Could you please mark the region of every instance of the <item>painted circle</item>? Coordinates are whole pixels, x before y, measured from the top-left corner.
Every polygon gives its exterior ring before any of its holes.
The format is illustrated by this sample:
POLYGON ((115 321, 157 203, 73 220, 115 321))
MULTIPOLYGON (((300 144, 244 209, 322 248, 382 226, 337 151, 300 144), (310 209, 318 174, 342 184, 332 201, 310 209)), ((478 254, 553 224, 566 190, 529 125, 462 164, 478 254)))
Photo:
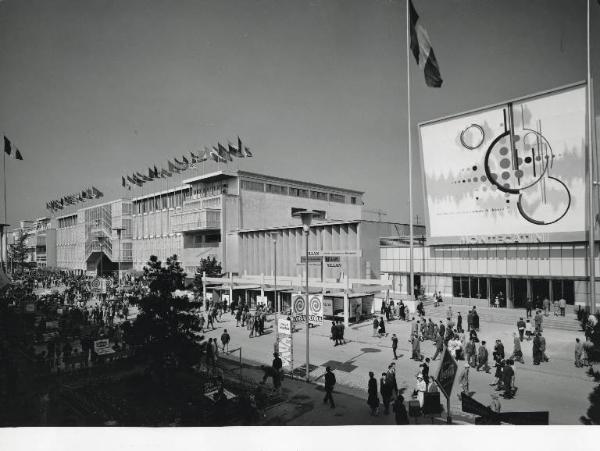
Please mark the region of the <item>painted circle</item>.
POLYGON ((470 150, 474 150, 480 147, 483 143, 485 139, 485 133, 483 129, 480 125, 476 124, 471 124, 463 130, 460 134, 459 138, 461 143, 465 148, 470 150))
POLYGON ((510 173, 508 171, 504 171, 501 175, 502 179, 506 180, 510 178, 510 173))
POLYGON ((472 168, 473 171, 476 171, 477 170, 477 166, 475 164, 472 168))
POLYGON ((508 148, 503 146, 499 150, 499 154, 502 156, 506 156, 508 153, 508 148))
POLYGON ((523 171, 519 169, 519 170, 514 171, 515 177, 520 178, 522 178, 524 176, 524 172, 523 171))
POLYGON ((314 296, 316 297, 311 298, 310 303, 310 310, 313 312, 320 312, 321 310, 321 301, 318 297, 314 296))
POLYGON ((481 176, 480 179, 481 182, 485 182, 487 181, 487 177, 485 176, 481 176))
POLYGON ((530 157, 526 157, 525 159, 525 163, 530 164, 532 162, 532 158, 530 157))
POLYGON ((510 167, 511 163, 510 159, 506 158, 505 158, 501 160, 499 164, 501 168, 506 169, 510 167))
POLYGON ((305 302, 303 297, 297 297, 294 301, 294 312, 300 313, 305 312, 305 302))

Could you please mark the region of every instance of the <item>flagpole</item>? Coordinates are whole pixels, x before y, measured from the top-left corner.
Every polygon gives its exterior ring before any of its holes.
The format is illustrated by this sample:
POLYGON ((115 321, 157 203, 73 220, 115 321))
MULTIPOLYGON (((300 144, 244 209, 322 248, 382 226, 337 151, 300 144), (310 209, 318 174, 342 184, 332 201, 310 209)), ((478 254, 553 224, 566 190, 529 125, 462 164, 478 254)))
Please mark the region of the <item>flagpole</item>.
POLYGON ((6 152, 3 152, 3 176, 4 188, 3 192, 4 202, 4 224, 0 225, 0 268, 4 270, 8 270, 8 265, 6 265, 6 260, 8 259, 7 244, 8 241, 6 237, 8 236, 4 229, 7 225, 7 199, 6 164, 6 152))
POLYGON ((595 260, 595 231, 594 196, 594 168, 592 132, 593 122, 592 111, 591 74, 590 45, 591 25, 591 15, 590 0, 587 0, 587 93, 588 143, 588 161, 589 165, 588 172, 588 184, 589 206, 588 218, 589 224, 589 241, 588 245, 589 251, 590 295, 590 311, 593 315, 596 311, 596 295, 595 260))
POLYGON ((408 287, 409 300, 414 294, 413 284, 414 282, 414 264, 413 260, 414 256, 413 241, 413 214, 412 181, 412 146, 411 123, 411 106, 410 83, 410 8, 409 6, 410 0, 406 0, 406 60, 407 82, 407 112, 408 150, 408 168, 409 198, 409 257, 410 273, 408 287))

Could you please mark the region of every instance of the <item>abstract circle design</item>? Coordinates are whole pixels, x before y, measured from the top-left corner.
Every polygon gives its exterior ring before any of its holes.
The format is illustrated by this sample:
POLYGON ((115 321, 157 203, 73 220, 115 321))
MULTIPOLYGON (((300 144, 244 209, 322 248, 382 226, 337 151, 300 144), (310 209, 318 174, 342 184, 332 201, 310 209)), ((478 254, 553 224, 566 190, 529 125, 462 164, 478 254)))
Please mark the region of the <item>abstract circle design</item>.
POLYGON ((303 297, 297 297, 294 301, 294 312, 301 313, 305 311, 305 301, 303 297))
POLYGON ((464 148, 471 150, 474 150, 480 147, 483 143, 485 139, 485 134, 484 130, 480 125, 476 124, 471 124, 462 131, 460 135, 460 141, 464 148))
POLYGON ((315 296, 316 297, 312 297, 310 301, 310 311, 313 312, 320 312, 322 307, 321 306, 321 302, 320 298, 315 296))

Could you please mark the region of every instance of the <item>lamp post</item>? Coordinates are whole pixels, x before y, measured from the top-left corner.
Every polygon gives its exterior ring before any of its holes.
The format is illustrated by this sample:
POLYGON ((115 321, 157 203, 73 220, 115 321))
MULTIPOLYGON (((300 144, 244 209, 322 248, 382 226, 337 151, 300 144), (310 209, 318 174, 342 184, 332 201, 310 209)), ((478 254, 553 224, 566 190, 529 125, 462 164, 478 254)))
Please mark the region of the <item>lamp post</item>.
POLYGON ((120 286, 121 279, 121 275, 120 270, 121 266, 120 264, 122 259, 121 252, 121 237, 122 231, 126 229, 123 227, 113 227, 112 230, 117 232, 118 244, 119 245, 118 250, 118 261, 117 259, 118 267, 118 280, 120 286))
POLYGON ((278 300, 277 295, 277 257, 276 248, 277 242, 278 232, 271 232, 270 235, 273 243, 274 269, 274 307, 277 313, 281 313, 281 306, 278 300))
POLYGON ((309 374, 310 369, 309 362, 309 285, 309 235, 310 227, 313 217, 319 217, 319 213, 313 211, 305 210, 293 214, 293 216, 301 218, 303 229, 305 233, 306 239, 306 288, 305 309, 306 331, 306 382, 310 381, 309 374))

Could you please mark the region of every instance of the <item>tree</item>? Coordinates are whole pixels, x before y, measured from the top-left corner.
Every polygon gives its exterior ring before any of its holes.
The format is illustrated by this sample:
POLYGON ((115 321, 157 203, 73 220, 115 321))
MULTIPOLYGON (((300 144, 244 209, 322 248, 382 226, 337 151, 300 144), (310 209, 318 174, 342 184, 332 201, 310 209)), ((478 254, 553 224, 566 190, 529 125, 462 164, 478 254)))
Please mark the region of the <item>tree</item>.
MULTIPOLYGON (((600 384, 598 384, 591 393, 588 398, 590 402, 590 406, 587 411, 587 417, 583 415, 580 419, 581 423, 588 425, 600 425, 600 384)), ((600 371, 594 371, 591 367, 587 374, 593 377, 596 382, 600 382, 600 371)))
POLYGON ((200 260, 200 265, 196 273, 194 280, 194 288, 197 293, 203 293, 203 284, 202 279, 204 271, 208 277, 222 277, 222 268, 221 263, 217 261, 215 257, 208 257, 200 260))
POLYGON ((27 241, 28 235, 21 230, 17 238, 15 243, 10 247, 9 257, 12 262, 13 268, 19 268, 21 273, 23 270, 23 268, 28 266, 28 263, 26 262, 28 255, 27 241))
POLYGON ((174 367, 189 368, 199 361, 201 350, 201 341, 199 319, 191 310, 200 306, 198 302, 190 301, 188 297, 174 297, 173 291, 182 287, 185 275, 175 255, 167 259, 166 266, 163 266, 156 256, 151 256, 147 265, 144 269, 144 273, 149 283, 150 293, 139 299, 138 304, 140 312, 133 324, 131 331, 133 342, 141 346, 149 360, 150 370, 156 375, 162 384, 166 384, 174 367))

